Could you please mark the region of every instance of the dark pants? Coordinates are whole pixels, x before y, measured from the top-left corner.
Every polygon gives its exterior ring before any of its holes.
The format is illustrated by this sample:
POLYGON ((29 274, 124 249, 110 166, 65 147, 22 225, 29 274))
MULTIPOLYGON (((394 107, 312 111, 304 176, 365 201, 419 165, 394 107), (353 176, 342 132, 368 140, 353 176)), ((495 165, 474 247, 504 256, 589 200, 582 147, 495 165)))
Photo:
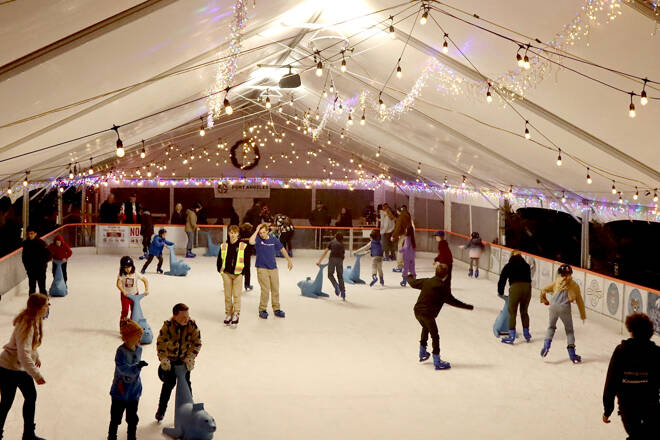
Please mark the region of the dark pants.
POLYGON ((658 433, 660 414, 660 406, 648 409, 631 409, 619 412, 625 429, 628 435, 628 440, 646 440, 656 438, 658 433))
MULTIPOLYGON (((61 265, 62 272, 64 281, 66 283, 68 279, 67 276, 67 262, 63 262, 61 265)), ((56 266, 54 263, 52 266, 52 272, 53 276, 55 276, 56 270, 56 266)))
POLYGON ((291 255, 292 247, 291 241, 295 231, 290 231, 286 232, 283 232, 280 236, 280 241, 284 249, 286 249, 289 254, 290 255, 291 255))
POLYGON ((523 282, 517 282, 510 286, 509 293, 509 301, 508 305, 509 319, 509 330, 516 330, 516 318, 518 306, 520 306, 520 312, 523 328, 529 328, 530 322, 529 323, 528 307, 531 300, 531 283, 523 282))
POLYGON ((142 268, 142 271, 146 271, 146 269, 152 261, 154 257, 158 259, 158 261, 157 270, 160 271, 163 263, 163 259, 162 255, 156 256, 152 255, 154 254, 149 254, 147 259, 144 264, 142 268))
POLYGON ((126 413, 126 422, 128 426, 128 433, 127 440, 136 440, 136 435, 137 425, 139 420, 138 415, 138 400, 132 401, 126 401, 119 399, 113 398, 111 405, 111 416, 108 439, 116 439, 118 428, 122 421, 124 413, 126 413))
POLYGON ((244 267, 242 273, 244 277, 244 286, 246 289, 250 286, 251 274, 251 260, 253 252, 253 247, 250 245, 248 245, 245 250, 244 255, 244 267))
POLYGON ((385 233, 384 236, 385 242, 384 251, 384 255, 390 259, 391 260, 396 260, 396 253, 397 251, 396 246, 396 242, 391 242, 392 233, 385 233))
POLYGON ((36 292, 37 283, 39 288, 39 293, 47 294, 46 285, 46 277, 47 265, 42 268, 32 269, 26 271, 28 276, 29 288, 29 293, 32 294, 36 292))
POLYGON ((143 253, 146 254, 148 253, 151 241, 151 235, 143 235, 142 237, 143 253))
POLYGON ((345 292, 345 286, 343 278, 343 258, 330 257, 328 267, 328 278, 334 287, 335 291, 339 290, 341 292, 345 292), (334 274, 335 270, 337 273, 338 281, 335 279, 334 274))
MULTIPOLYGON (((161 390, 159 401, 158 412, 160 414, 164 414, 166 410, 172 391, 176 385, 177 379, 174 367, 177 362, 172 362, 172 366, 169 371, 165 371, 159 365, 158 371, 158 375, 163 384, 161 390)), ((185 377, 192 394, 192 390, 189 371, 187 371, 185 377)))
POLYGON ((432 340, 432 354, 437 355, 440 353, 439 338, 438 328, 436 323, 435 316, 427 314, 415 312, 415 316, 418 321, 422 327, 420 342, 420 346, 427 347, 429 332, 432 340))
POLYGON ((22 411, 24 423, 24 438, 34 433, 34 427, 35 409, 37 394, 33 378, 27 372, 23 371, 10 370, 0 367, 0 434, 4 428, 5 423, 8 413, 12 406, 15 396, 17 388, 20 390, 24 398, 24 402, 22 411))

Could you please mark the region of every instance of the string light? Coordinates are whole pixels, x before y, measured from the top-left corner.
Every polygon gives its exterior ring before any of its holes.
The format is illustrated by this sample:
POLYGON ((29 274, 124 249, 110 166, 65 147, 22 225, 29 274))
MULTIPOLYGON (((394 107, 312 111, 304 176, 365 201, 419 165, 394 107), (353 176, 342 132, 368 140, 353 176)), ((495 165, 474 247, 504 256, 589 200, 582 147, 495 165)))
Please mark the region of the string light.
POLYGON ((520 53, 520 51, 523 47, 521 46, 520 45, 516 55, 517 63, 518 66, 522 68, 524 67, 524 63, 523 58, 520 53))
POLYGON ((348 123, 349 125, 353 125, 352 113, 350 112, 349 111, 348 119, 348 123))
POLYGON ((486 95, 486 99, 487 103, 491 103, 492 101, 492 96, 490 91, 491 85, 492 84, 488 83, 488 87, 486 95))
POLYGON ((265 106, 268 110, 269 109, 273 106, 271 104, 270 97, 268 96, 266 97, 265 106))
MULTIPOLYGON (((316 76, 321 77, 323 74, 323 66, 320 56, 317 51, 317 54, 319 57, 318 61, 316 65, 316 76)), ((316 56, 315 57, 316 59, 316 56)))
POLYGON ((464 187, 466 186, 466 177, 464 176, 462 176, 462 181, 461 186, 464 187))
POLYGON ((226 96, 223 102, 225 112, 227 115, 231 115, 233 113, 233 109, 227 97, 226 96))
POLYGON ((654 189, 654 195, 653 200, 654 202, 658 202, 658 200, 657 189, 654 189))
POLYGON ((334 83, 332 80, 330 86, 329 91, 330 93, 334 93, 335 90, 334 83))
POLYGON ((93 166, 93 158, 90 158, 90 166, 88 172, 89 175, 92 175, 94 173, 93 166))
POLYGON ((69 180, 72 180, 75 176, 73 172, 73 170, 71 165, 70 163, 68 178, 69 176, 69 180))
POLYGON ((381 148, 379 145, 378 148, 376 155, 377 158, 380 157, 381 153, 381 148))
POLYGON ((560 148, 559 150, 558 157, 556 162, 557 166, 561 166, 562 165, 561 150, 560 148))
POLYGON ((119 135, 118 131, 119 127, 115 125, 113 125, 112 129, 116 132, 117 136, 116 147, 116 156, 120 158, 124 157, 125 153, 125 151, 123 147, 123 143, 119 135))
POLYGON ((417 170, 417 174, 420 175, 421 175, 421 162, 419 162, 418 165, 417 170))
POLYGON ((146 157, 145 142, 146 141, 142 140, 142 149, 140 154, 140 158, 144 159, 146 157))
POLYGON ((619 197, 618 202, 619 204, 623 204, 622 194, 620 193, 619 192, 619 197))
POLYGON ((528 140, 532 139, 531 138, 531 135, 528 126, 529 121, 525 121, 525 126, 524 137, 528 140))
POLYGON ((525 70, 529 70, 531 67, 530 61, 528 56, 527 54, 529 49, 529 45, 528 45, 523 58, 523 66, 522 66, 525 70))
POLYGON ((645 91, 646 85, 648 80, 646 78, 643 80, 644 82, 643 88, 641 92, 641 97, 640 102, 642 106, 643 106, 647 105, 648 101, 646 90, 645 91))
POLYGON ((395 34, 395 29, 393 25, 394 21, 394 17, 390 15, 391 23, 389 27, 389 35, 391 39, 395 39, 396 35, 395 34))
POLYGON ((364 126, 366 123, 366 119, 364 111, 363 112, 360 122, 360 125, 364 126))
POLYGON ((629 116, 630 118, 634 118, 636 115, 635 106, 633 102, 633 98, 634 94, 633 92, 630 92, 630 99, 629 112, 629 116))
POLYGON ((385 110, 386 108, 386 106, 383 100, 382 99, 380 93, 379 96, 379 106, 381 110, 385 110))
POLYGON ((427 23, 428 15, 429 15, 428 8, 427 6, 424 6, 424 11, 420 19, 420 23, 421 25, 425 25, 427 23))
POLYGON ((346 62, 344 54, 344 52, 346 51, 342 50, 342 60, 340 69, 342 73, 346 72, 347 68, 346 62))
POLYGON ((587 167, 587 174, 586 178, 587 184, 591 184, 592 183, 592 179, 589 173, 589 167, 587 167))
POLYGON ((328 94, 326 90, 324 89, 323 88, 322 94, 324 98, 327 98, 328 96, 328 94))
POLYGON ((612 193, 612 194, 616 194, 617 192, 616 185, 615 187, 615 182, 613 179, 613 184, 611 189, 612 193))
POLYGON ((292 108, 294 104, 294 98, 292 94, 289 102, 289 104, 292 108))
POLYGON ((448 54, 449 50, 448 43, 447 39, 448 35, 446 32, 444 35, 444 40, 443 44, 442 49, 443 54, 448 54))
POLYGON ((202 137, 205 136, 205 130, 204 126, 203 117, 200 117, 200 120, 202 123, 200 127, 199 135, 202 137))
POLYGON ((402 78, 402 70, 400 65, 401 64, 397 65, 396 74, 397 78, 400 79, 402 78))
POLYGON ((563 204, 564 203, 566 202, 565 192, 562 192, 562 196, 561 200, 563 204))
POLYGON ((22 182, 23 187, 27 187, 29 182, 28 179, 29 171, 26 171, 23 183, 22 182))
POLYGON ((638 200, 639 196, 639 192, 637 187, 635 187, 635 194, 633 195, 633 199, 636 200, 638 200))

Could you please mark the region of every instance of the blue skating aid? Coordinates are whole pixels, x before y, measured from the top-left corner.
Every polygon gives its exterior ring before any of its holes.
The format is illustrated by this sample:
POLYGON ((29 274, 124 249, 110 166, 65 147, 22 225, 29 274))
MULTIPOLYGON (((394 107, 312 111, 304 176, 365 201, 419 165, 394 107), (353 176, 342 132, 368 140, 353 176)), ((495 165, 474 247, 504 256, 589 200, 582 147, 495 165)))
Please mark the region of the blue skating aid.
POLYGON ((494 323, 493 328, 493 332, 496 337, 500 337, 504 335, 508 335, 509 317, 508 307, 509 301, 509 296, 499 296, 504 300, 504 304, 503 308, 498 315, 494 323))
POLYGON ((163 434, 176 439, 191 440, 212 440, 217 429, 216 423, 214 419, 204 408, 203 403, 194 403, 192 394, 185 378, 186 370, 185 365, 177 365, 173 367, 177 376, 177 387, 176 391, 174 428, 163 428, 163 434))
POLYGON ((178 276, 186 276, 190 269, 190 266, 181 259, 177 259, 175 255, 173 246, 167 246, 170 252, 170 270, 166 272, 165 271, 165 275, 178 276))
POLYGON ((141 306, 141 301, 145 296, 143 293, 138 295, 128 295, 127 297, 133 301, 131 319, 136 322, 142 327, 143 332, 141 340, 141 344, 151 344, 153 341, 153 334, 152 330, 147 321, 142 311, 141 306))
POLYGON ((313 282, 309 276, 303 281, 299 281, 297 284, 301 291, 301 295, 312 298, 325 297, 329 297, 329 295, 322 292, 323 274, 323 269, 329 264, 323 264, 319 266, 319 270, 313 282))
POLYGON ((215 244, 214 244, 209 231, 202 231, 202 233, 206 234, 207 238, 208 246, 207 252, 203 255, 206 256, 210 256, 217 257, 219 254, 221 243, 215 244))
POLYGON ((65 297, 68 293, 68 288, 63 278, 63 274, 61 266, 64 261, 58 260, 53 260, 52 264, 55 265, 55 273, 53 281, 49 289, 50 296, 57 297, 65 297))
POLYGON ((344 272, 343 271, 343 276, 345 283, 352 284, 367 284, 364 280, 360 279, 360 260, 365 254, 356 254, 356 260, 353 266, 348 266, 344 272))

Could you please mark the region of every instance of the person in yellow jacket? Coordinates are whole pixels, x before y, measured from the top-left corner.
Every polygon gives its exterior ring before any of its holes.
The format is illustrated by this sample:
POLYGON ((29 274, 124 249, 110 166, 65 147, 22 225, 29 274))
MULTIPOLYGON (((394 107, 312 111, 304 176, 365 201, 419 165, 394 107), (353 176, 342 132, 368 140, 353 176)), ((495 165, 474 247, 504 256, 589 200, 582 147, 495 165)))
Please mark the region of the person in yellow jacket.
POLYGON ((581 356, 577 355, 575 351, 575 340, 571 308, 571 303, 576 303, 583 323, 586 318, 586 314, 584 302, 581 293, 579 285, 572 279, 572 268, 568 265, 561 265, 558 270, 558 278, 552 283, 541 290, 540 301, 549 307, 549 325, 541 352, 541 356, 544 357, 548 354, 555 331, 558 319, 561 319, 564 325, 568 343, 567 348, 570 360, 574 363, 581 363, 581 356), (552 294, 551 300, 546 299, 548 292, 552 294))
POLYGON ((237 225, 231 225, 228 232, 229 236, 227 242, 221 245, 217 261, 217 270, 221 274, 223 282, 225 299, 225 314, 224 325, 230 325, 235 328, 239 321, 243 277, 242 273, 245 266, 245 260, 247 244, 243 241, 239 241, 240 230, 237 225))

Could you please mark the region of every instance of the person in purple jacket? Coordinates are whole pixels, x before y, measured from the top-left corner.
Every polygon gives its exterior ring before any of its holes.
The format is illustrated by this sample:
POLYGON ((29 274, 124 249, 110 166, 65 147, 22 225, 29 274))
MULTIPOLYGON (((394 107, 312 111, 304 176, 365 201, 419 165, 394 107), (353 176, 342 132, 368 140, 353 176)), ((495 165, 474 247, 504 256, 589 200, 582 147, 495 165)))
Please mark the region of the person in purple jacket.
POLYGON ((402 280, 400 285, 405 287, 407 282, 407 277, 411 276, 416 279, 415 262, 416 246, 414 230, 413 226, 409 226, 406 231, 405 237, 402 248, 400 249, 403 259, 403 263, 402 280))

